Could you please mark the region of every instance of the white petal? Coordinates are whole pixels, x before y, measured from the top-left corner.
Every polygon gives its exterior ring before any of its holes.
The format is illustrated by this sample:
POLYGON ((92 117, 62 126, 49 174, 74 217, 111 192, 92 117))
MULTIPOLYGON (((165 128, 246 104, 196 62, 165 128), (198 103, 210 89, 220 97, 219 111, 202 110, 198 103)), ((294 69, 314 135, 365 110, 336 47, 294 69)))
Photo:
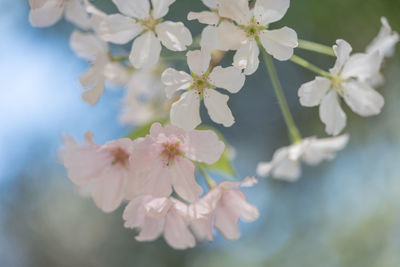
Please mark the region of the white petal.
POLYGON ((176 22, 166 21, 161 23, 156 26, 156 32, 159 39, 166 48, 173 51, 184 51, 192 42, 192 37, 190 31, 186 28, 182 22, 176 22))
POLYGON ((334 158, 337 151, 342 150, 347 144, 350 137, 346 134, 340 136, 331 138, 317 139, 313 138, 311 139, 307 148, 302 156, 302 160, 308 164, 313 165, 318 165, 321 161, 326 160, 330 160, 334 158))
POLYGON ((53 25, 61 19, 64 9, 64 5, 59 1, 61 0, 48 0, 42 7, 35 9, 31 9, 29 16, 30 21, 33 26, 40 27, 45 27, 53 25))
POLYGON ((179 100, 172 105, 170 112, 170 119, 172 124, 181 128, 188 131, 193 129, 198 126, 201 122, 200 113, 200 98, 198 94, 197 94, 195 90, 191 90, 184 93, 179 100))
POLYGON ((133 39, 145 29, 133 19, 119 14, 113 14, 108 16, 100 23, 99 30, 99 34, 102 39, 108 42, 111 42, 117 44, 125 44, 133 39))
POLYGON ((189 12, 187 19, 190 20, 196 20, 196 19, 201 23, 209 25, 217 25, 220 19, 217 13, 215 12, 208 11, 204 11, 202 12, 189 12))
POLYGON ((278 21, 283 18, 283 17, 286 13, 288 9, 290 4, 290 0, 257 0, 254 9, 254 15, 257 21, 261 23, 263 25, 267 25, 274 22, 278 21))
POLYGON ((355 77, 360 79, 364 81, 369 78, 372 77, 378 73, 382 62, 383 56, 377 51, 371 54, 355 54, 351 56, 344 66, 341 75, 342 78, 347 79, 345 78, 355 77))
POLYGON ((371 88, 365 83, 358 82, 354 81, 351 81, 343 84, 344 92, 343 96, 345 101, 350 108, 356 113, 362 116, 370 116, 380 114, 381 110, 384 105, 384 98, 375 90, 371 88))
POLYGON ((178 71, 174 69, 170 68, 168 68, 162 73, 161 80, 166 87, 166 93, 168 98, 172 97, 176 91, 185 89, 189 88, 192 85, 193 81, 193 77, 188 74, 182 71, 178 71))
POLYGON ((400 38, 399 34, 396 32, 392 31, 387 19, 383 16, 381 19, 382 26, 378 35, 371 43, 367 48, 367 53, 372 53, 376 51, 380 51, 379 52, 386 57, 394 56, 393 55, 395 51, 395 45, 399 42, 400 38))
POLYGON ((143 19, 147 18, 150 14, 150 5, 149 0, 112 0, 112 1, 117 7, 120 12, 125 15, 139 19, 143 19))
POLYGON ((223 50, 219 36, 217 27, 213 26, 206 26, 203 30, 201 36, 200 46, 202 50, 206 51, 210 51, 210 53, 215 50, 223 50))
POLYGON ((264 30, 260 35, 260 40, 265 50, 275 58, 279 60, 284 61, 290 59, 293 55, 293 49, 298 46, 297 33, 293 29, 286 27, 276 30, 264 30))
POLYGON ((135 39, 133 43, 131 53, 129 57, 130 61, 135 68, 149 69, 158 63, 160 55, 161 50, 161 46, 160 42, 156 37, 153 32, 148 31, 142 35, 135 39))
POLYGON ((75 53, 80 57, 89 60, 93 60, 101 54, 106 54, 108 50, 106 43, 99 39, 96 35, 89 33, 83 33, 79 31, 75 30, 72 34, 70 38, 70 46, 75 53))
POLYGON ((245 75, 241 73, 241 71, 233 66, 225 68, 218 66, 213 69, 209 76, 209 79, 212 85, 216 86, 216 87, 225 89, 232 93, 237 93, 243 86, 245 82, 245 75))
POLYGON ((212 9, 216 9, 217 7, 217 5, 216 0, 201 0, 205 6, 206 5, 208 8, 212 9))
POLYGON ((193 161, 204 162, 207 164, 213 164, 219 160, 221 156, 225 149, 225 145, 219 138, 216 133, 210 130, 192 130, 187 133, 187 143, 188 145, 185 151, 185 155, 193 161))
POLYGON ((151 0, 153 9, 153 16, 156 20, 157 19, 164 17, 167 14, 169 10, 169 6, 175 2, 175 0, 151 0))
POLYGON ((244 69, 244 74, 249 75, 253 74, 258 68, 259 64, 259 49, 256 41, 250 41, 246 43, 247 44, 241 46, 237 51, 234 56, 234 60, 233 65, 234 66, 239 69, 244 69))
POLYGON ((319 111, 320 116, 321 120, 326 126, 325 130, 327 134, 333 135, 337 135, 345 128, 347 118, 340 105, 337 93, 333 90, 330 90, 327 94, 322 100, 319 111))
POLYGON ((186 158, 181 157, 177 157, 170 166, 168 166, 172 181, 172 184, 176 193, 185 200, 191 202, 196 201, 198 197, 202 194, 202 187, 196 183, 194 174, 195 168, 194 164, 186 158))
POLYGON ((91 25, 91 22, 88 14, 86 11, 84 3, 79 0, 74 0, 70 1, 66 1, 65 4, 65 18, 69 21, 73 23, 83 29, 89 29, 91 25))
POLYGON ((241 29, 232 23, 226 20, 223 20, 217 28, 219 37, 221 44, 221 50, 236 50, 238 49, 244 44, 248 41, 248 39, 245 32, 241 29))
POLYGON ((228 0, 218 0, 216 1, 217 5, 217 8, 220 16, 222 17, 229 18, 234 20, 239 24, 243 25, 247 25, 250 23, 251 15, 250 8, 249 10, 248 0, 234 0, 236 1, 228 0))
POLYGON ((334 52, 337 58, 335 65, 330 71, 333 75, 338 75, 341 71, 344 65, 350 57, 350 53, 352 52, 352 48, 350 44, 344 40, 340 39, 339 39, 333 47, 334 52))
POLYGON ((46 2, 48 0, 29 0, 30 7, 33 9, 41 8, 46 2))
POLYGON ((298 95, 300 99, 300 102, 302 106, 311 107, 316 106, 320 104, 323 97, 325 96, 331 85, 331 81, 328 79, 324 77, 316 77, 316 79, 307 83, 304 84, 299 88, 298 95))
POLYGON ((211 58, 211 54, 207 51, 203 51, 198 50, 194 51, 191 51, 187 52, 186 57, 187 55, 187 62, 190 69, 193 73, 200 76, 204 74, 207 70, 210 64, 211 58))
POLYGON ((96 83, 94 87, 86 91, 82 94, 82 99, 86 102, 91 105, 95 105, 99 100, 105 89, 104 84, 104 79, 99 79, 96 83))
POLYGON ((296 181, 300 176, 301 172, 301 168, 298 159, 289 159, 289 153, 292 147, 284 147, 279 149, 274 153, 272 161, 268 163, 264 163, 261 165, 259 170, 262 176, 267 176, 272 172, 273 178, 287 181, 292 182, 296 181))
POLYGON ((172 247, 176 249, 185 249, 190 248, 195 246, 195 239, 192 233, 188 229, 188 225, 182 216, 180 216, 177 212, 173 210, 167 215, 165 224, 164 237, 167 243, 172 247))
POLYGON ((262 162, 258 163, 256 170, 257 175, 261 177, 265 177, 269 176, 274 166, 273 166, 272 162, 262 162))
POLYGON ((204 92, 204 102, 207 109, 209 115, 212 120, 217 123, 222 124, 226 127, 229 127, 233 125, 235 121, 231 111, 227 104, 228 100, 229 100, 229 96, 222 94, 217 91, 213 89, 206 89, 204 92))

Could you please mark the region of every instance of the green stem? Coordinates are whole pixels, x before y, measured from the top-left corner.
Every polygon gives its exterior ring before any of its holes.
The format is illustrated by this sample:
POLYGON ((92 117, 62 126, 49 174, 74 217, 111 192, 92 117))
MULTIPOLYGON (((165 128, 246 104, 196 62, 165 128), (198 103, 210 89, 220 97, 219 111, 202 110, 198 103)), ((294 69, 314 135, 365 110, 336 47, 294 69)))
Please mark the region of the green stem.
POLYGON ((331 78, 332 76, 331 74, 314 65, 307 61, 295 55, 294 55, 289 59, 293 62, 301 66, 318 74, 328 78, 331 78))
POLYGON ((315 52, 335 57, 334 51, 331 47, 313 42, 304 40, 299 40, 299 44, 298 48, 315 52))
POLYGON ((292 115, 290 111, 285 97, 278 77, 273 61, 272 57, 265 51, 263 47, 259 44, 260 49, 263 57, 264 63, 267 68, 276 96, 289 132, 289 136, 293 144, 297 143, 301 140, 301 136, 294 122, 292 115))
POLYGON ((200 165, 197 165, 198 168, 200 172, 204 178, 207 184, 210 189, 214 188, 216 185, 215 181, 210 177, 204 167, 200 165))

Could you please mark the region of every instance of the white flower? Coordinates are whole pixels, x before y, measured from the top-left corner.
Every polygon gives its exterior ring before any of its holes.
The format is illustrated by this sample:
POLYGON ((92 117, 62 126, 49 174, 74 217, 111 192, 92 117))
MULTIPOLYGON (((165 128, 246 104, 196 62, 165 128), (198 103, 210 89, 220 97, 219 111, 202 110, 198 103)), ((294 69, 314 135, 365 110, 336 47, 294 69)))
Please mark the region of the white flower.
POLYGON ((320 105, 319 112, 321 120, 326 126, 326 133, 333 135, 337 135, 343 130, 346 124, 346 115, 341 107, 339 96, 341 96, 349 107, 356 113, 362 116, 370 116, 379 114, 384 104, 384 100, 382 96, 369 85, 366 81, 378 73, 381 64, 382 58, 381 54, 377 51, 367 54, 358 53, 350 56, 352 48, 345 40, 338 40, 336 45, 333 48, 337 57, 336 65, 330 71, 332 77, 316 77, 316 79, 301 86, 298 92, 300 99, 300 103, 304 106, 310 107, 320 105))
POLYGON ((162 81, 166 87, 167 97, 171 98, 177 90, 188 90, 182 94, 179 100, 173 104, 170 113, 171 123, 186 130, 192 130, 201 123, 200 113, 199 111, 201 98, 203 98, 206 107, 211 118, 214 122, 222 124, 226 127, 230 127, 234 122, 234 118, 230 109, 227 104, 229 97, 218 92, 215 88, 221 88, 225 89, 231 93, 237 93, 243 86, 245 81, 245 77, 239 70, 232 66, 225 68, 219 66, 214 68, 210 72, 209 68, 211 57, 209 53, 197 50, 187 52, 187 60, 192 76, 184 72, 169 68, 162 73, 162 81))
POLYGON ((95 34, 89 33, 83 33, 79 31, 74 31, 70 39, 70 46, 78 56, 91 62, 91 66, 88 71, 83 74, 80 78, 80 82, 83 87, 89 89, 82 94, 82 98, 91 105, 95 105, 105 90, 105 81, 108 80, 116 84, 124 83, 127 79, 127 71, 120 65, 111 61, 109 57, 109 53, 107 44, 98 38, 95 34))
POLYGON ((29 15, 30 21, 33 26, 41 27, 45 27, 50 26, 58 22, 62 17, 64 13, 67 20, 75 24, 83 29, 89 29, 91 24, 89 16, 86 11, 85 6, 84 0, 30 0, 31 8, 32 8, 29 15))
POLYGON ((298 180, 301 174, 301 162, 311 165, 316 165, 325 160, 332 160, 335 156, 336 152, 344 148, 347 143, 349 138, 347 134, 341 136, 322 139, 318 139, 314 137, 311 137, 304 139, 300 142, 290 146, 278 149, 274 154, 271 162, 262 162, 257 165, 257 175, 264 177, 271 175, 275 178, 292 182, 298 180))
POLYGON ((151 11, 149 0, 112 0, 122 14, 114 14, 110 15, 101 23, 100 30, 100 36, 106 41, 118 44, 124 44, 130 41, 140 34, 140 36, 134 40, 129 58, 132 64, 136 68, 143 68, 148 69, 154 66, 159 60, 161 49, 160 41, 167 49, 174 51, 184 51, 192 42, 192 37, 190 31, 186 28, 182 22, 176 22, 166 21, 162 22, 162 18, 168 13, 169 7, 175 0, 151 0, 153 9, 151 11))
POLYGON ((134 72, 127 84, 127 91, 123 101, 124 107, 120 117, 121 122, 125 124, 132 124, 136 125, 160 119, 161 120, 166 119, 166 114, 168 114, 169 107, 164 90, 164 86, 160 79, 160 75, 154 71, 139 70, 134 72))
POLYGON ((275 58, 282 61, 290 59, 293 54, 293 49, 298 46, 298 41, 296 32, 292 29, 286 27, 276 30, 269 30, 269 24, 280 20, 285 14, 290 4, 290 0, 257 0, 253 10, 249 9, 248 0, 217 0, 217 5, 219 16, 234 20, 238 25, 236 26, 226 21, 218 27, 219 38, 223 42, 222 46, 234 46, 239 44, 239 47, 232 49, 237 51, 234 57, 234 64, 237 68, 244 69, 244 73, 247 75, 253 74, 257 69, 259 64, 259 48, 257 42, 258 39, 265 50, 275 58))

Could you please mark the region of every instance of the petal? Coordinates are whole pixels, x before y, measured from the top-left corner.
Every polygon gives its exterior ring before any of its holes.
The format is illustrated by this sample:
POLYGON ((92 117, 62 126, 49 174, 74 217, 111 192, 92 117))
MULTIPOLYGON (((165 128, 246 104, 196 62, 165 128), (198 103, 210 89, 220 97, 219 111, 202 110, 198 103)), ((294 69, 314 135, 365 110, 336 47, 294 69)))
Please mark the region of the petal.
POLYGON ((341 75, 342 78, 345 79, 352 77, 360 78, 363 82, 367 79, 372 77, 378 73, 383 59, 383 56, 377 51, 371 54, 355 54, 351 56, 344 66, 341 75))
POLYGON ((222 94, 217 91, 213 89, 206 89, 204 92, 204 102, 207 109, 210 117, 213 121, 217 123, 222 124, 226 127, 230 127, 234 124, 235 120, 230 109, 227 104, 228 100, 229 100, 229 96, 222 94))
POLYGON ((337 58, 335 65, 330 71, 333 75, 338 75, 341 71, 344 65, 350 57, 351 51, 352 53, 352 48, 350 44, 344 40, 340 39, 339 39, 333 47, 334 52, 337 58))
POLYGON ((201 36, 200 46, 202 50, 211 52, 215 50, 223 50, 219 36, 217 27, 211 26, 206 26, 203 30, 201 36))
POLYGON ((216 9, 217 7, 217 5, 216 0, 201 0, 205 6, 206 5, 208 8, 212 9, 216 9))
POLYGON ((199 219, 191 221, 190 224, 191 228, 198 240, 202 241, 206 240, 211 241, 213 240, 213 232, 212 225, 213 227, 212 220, 212 216, 208 216, 205 218, 199 219))
POLYGON ((42 7, 35 9, 31 9, 30 12, 29 16, 30 22, 33 26, 40 27, 45 27, 50 26, 58 22, 61 18, 63 14, 64 9, 64 5, 59 2, 61 1, 57 0, 48 0, 42 7))
POLYGON ((220 19, 217 13, 216 12, 208 11, 204 11, 202 12, 189 12, 187 19, 190 20, 196 20, 196 19, 201 23, 209 25, 217 25, 220 19))
POLYGON ((153 9, 152 12, 153 12, 152 14, 155 19, 158 19, 163 17, 167 14, 169 10, 169 6, 175 2, 175 0, 151 0, 153 9))
POLYGON ((91 25, 91 22, 88 14, 86 11, 84 3, 80 1, 74 0, 76 1, 66 1, 65 4, 65 18, 69 21, 73 23, 83 29, 89 29, 91 25))
POLYGON ((207 164, 213 164, 219 160, 221 156, 225 149, 225 145, 224 142, 220 141, 216 133, 210 130, 192 130, 187 133, 187 141, 186 139, 187 148, 184 154, 193 161, 204 162, 207 164))
POLYGON ((275 58, 279 60, 284 61, 290 59, 293 55, 293 49, 298 46, 297 33, 293 29, 286 27, 276 30, 264 30, 260 35, 260 40, 265 50, 275 58))
POLYGON ((188 51, 186 55, 187 57, 187 62, 189 67, 191 71, 192 72, 199 76, 203 75, 207 70, 209 67, 211 59, 211 57, 210 53, 205 51, 196 50, 194 51, 188 51))
POLYGON ((166 21, 161 23, 156 26, 156 32, 159 39, 166 48, 173 51, 182 51, 186 50, 188 46, 192 43, 192 37, 190 31, 186 28, 182 22, 176 22, 166 21))
POLYGON ((331 85, 331 81, 328 79, 324 77, 316 77, 316 79, 307 83, 304 84, 299 88, 298 95, 300 99, 300 102, 302 106, 311 107, 319 105, 321 102, 323 97, 325 96, 329 89, 331 85))
POLYGON ((140 197, 136 198, 129 202, 125 209, 124 208, 123 216, 124 222, 125 220, 124 227, 127 228, 139 228, 143 226, 145 222, 146 217, 146 213, 143 206, 143 203, 147 202, 150 198, 151 200, 153 198, 149 196, 144 196, 146 197, 140 197))
POLYGON ((107 44, 98 38, 96 35, 88 33, 83 33, 79 31, 75 30, 72 34, 70 38, 70 46, 75 53, 80 57, 89 60, 93 60, 100 54, 104 54, 108 52, 107 44))
POLYGON ((41 8, 46 2, 48 0, 29 0, 30 7, 33 9, 41 8))
POLYGON ((231 67, 223 68, 219 66, 213 69, 209 76, 209 81, 210 79, 211 84, 219 88, 222 88, 227 90, 231 93, 236 93, 244 86, 245 80, 245 75, 238 69, 232 66, 231 67))
POLYGON ((226 239, 231 240, 235 240, 239 238, 240 237, 240 233, 237 225, 239 218, 239 217, 236 212, 229 207, 230 206, 226 207, 222 205, 218 205, 215 211, 215 228, 216 228, 223 234, 226 239))
POLYGON ((370 116, 379 114, 384 105, 384 98, 375 90, 370 87, 365 83, 358 82, 354 81, 351 81, 343 84, 344 90, 343 98, 349 107, 356 113, 362 116, 370 116))
POLYGON ((312 139, 304 154, 302 156, 302 160, 308 164, 313 165, 318 165, 321 161, 326 160, 330 160, 334 158, 337 151, 342 150, 347 144, 350 137, 346 134, 340 136, 331 138, 317 139, 312 139))
POLYGON ((237 51, 234 56, 234 60, 233 65, 234 66, 239 69, 244 69, 244 74, 249 75, 253 74, 258 68, 259 64, 259 49, 257 44, 256 41, 250 41, 243 45, 237 50, 237 51))
POLYGON ((170 209, 172 204, 172 203, 169 198, 165 197, 161 198, 154 198, 144 204, 144 208, 146 212, 147 216, 160 219, 165 217, 170 209))
POLYGON ((274 166, 273 166, 272 162, 262 162, 258 163, 256 170, 257 175, 261 177, 265 177, 269 176, 274 166))
POLYGON ((337 93, 333 90, 330 90, 327 94, 322 100, 320 106, 319 112, 321 121, 326 125, 325 132, 331 135, 337 135, 343 130, 346 125, 347 118, 340 105, 337 93))
POLYGON ((128 177, 128 173, 122 168, 115 167, 113 168, 109 168, 103 172, 101 176, 97 178, 92 181, 92 190, 91 190, 93 198, 97 206, 105 212, 111 212, 119 207, 124 197, 124 190, 126 181, 128 177))
POLYGON ((272 175, 274 178, 291 182, 297 181, 301 174, 301 169, 300 164, 297 159, 289 159, 290 154, 289 154, 291 147, 284 147, 277 150, 274 154, 272 162, 271 162, 273 170, 272 171, 272 175))
POLYGON ((139 235, 134 238, 138 241, 152 241, 158 238, 162 233, 164 229, 165 222, 164 218, 160 219, 148 217, 146 217, 143 225, 140 229, 139 235))
POLYGON ((241 29, 232 23, 226 20, 223 20, 219 25, 217 28, 218 33, 220 42, 221 42, 221 50, 236 50, 238 49, 244 44, 248 41, 248 39, 245 32, 241 29))
POLYGON ((251 15, 250 8, 249 10, 248 0, 234 0, 236 1, 228 0, 216 0, 218 12, 221 17, 228 18, 235 20, 238 24, 243 25, 247 25, 250 23, 251 15))
POLYGON ((166 217, 164 233, 164 237, 167 243, 172 247, 176 249, 185 249, 190 248, 195 246, 195 239, 192 233, 188 230, 188 225, 184 218, 175 211, 173 209, 166 217))
POLYGON ((133 43, 131 53, 129 57, 130 61, 135 68, 139 68, 148 69, 152 68, 154 65, 158 63, 160 55, 161 50, 161 46, 160 42, 156 37, 153 32, 148 31, 142 35, 135 39, 133 43))
POLYGON ((179 157, 174 159, 173 163, 168 167, 172 180, 173 187, 177 194, 185 200, 192 202, 196 201, 198 196, 200 196, 202 192, 202 188, 196 183, 194 173, 195 165, 187 159, 182 157, 179 157))
POLYGON ((172 124, 181 128, 187 131, 193 129, 198 126, 201 122, 200 113, 200 98, 198 94, 193 90, 184 93, 177 102, 173 103, 170 112, 170 119, 172 124))
POLYGON ((386 57, 392 57, 395 51, 395 45, 399 42, 400 38, 399 34, 396 32, 392 31, 387 19, 383 16, 381 19, 382 26, 378 35, 371 43, 367 48, 366 51, 368 53, 374 53, 375 51, 379 51, 380 53, 386 57))
POLYGON ((119 14, 113 14, 106 17, 101 23, 99 27, 99 34, 102 39, 108 42, 111 42, 117 44, 125 44, 133 39, 145 29, 133 19, 119 14))
POLYGON ((290 5, 290 0, 257 0, 255 5, 254 8, 254 15, 257 21, 261 23, 263 25, 267 25, 274 22, 278 21, 283 18, 283 17, 286 13, 290 5))
POLYGON ((104 92, 105 89, 104 78, 99 78, 93 88, 90 89, 82 93, 82 99, 89 104, 93 106, 93 105, 97 104, 97 103, 104 92))
POLYGON ((246 196, 242 191, 238 190, 228 190, 223 194, 222 201, 223 201, 225 206, 230 206, 232 210, 236 210, 235 211, 244 221, 248 222, 252 222, 256 220, 259 216, 260 215, 257 208, 249 203, 248 202, 246 196))
POLYGON ((128 0, 130 1, 124 0, 112 0, 112 1, 117 7, 120 12, 125 15, 139 19, 143 19, 147 18, 150 14, 150 5, 149 0, 128 0))
POLYGON ((193 79, 190 75, 185 72, 176 70, 171 68, 168 68, 162 73, 161 80, 166 87, 166 93, 168 98, 172 97, 176 91, 185 89, 189 88, 192 84, 193 83, 193 79))

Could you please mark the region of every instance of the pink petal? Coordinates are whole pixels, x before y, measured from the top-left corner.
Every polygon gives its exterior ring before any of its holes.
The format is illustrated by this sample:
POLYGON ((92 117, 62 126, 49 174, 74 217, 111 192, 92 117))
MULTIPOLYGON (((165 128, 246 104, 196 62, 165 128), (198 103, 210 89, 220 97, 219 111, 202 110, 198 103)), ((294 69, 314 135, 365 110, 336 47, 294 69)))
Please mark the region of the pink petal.
POLYGON ((195 246, 195 239, 192 233, 188 229, 188 225, 184 218, 177 213, 173 208, 168 214, 165 222, 164 237, 167 243, 172 247, 176 249, 183 249, 190 248, 195 246))
POLYGON ((202 195, 202 188, 196 183, 194 173, 195 165, 187 159, 182 157, 177 157, 174 161, 168 168, 172 181, 173 186, 177 194, 184 199, 188 201, 192 202, 196 201, 198 196, 202 195))
POLYGON ((186 141, 187 149, 184 154, 192 160, 200 162, 204 162, 208 164, 212 164, 218 161, 223 153, 225 148, 225 144, 219 140, 218 136, 213 131, 209 130, 192 130, 187 133, 187 139, 186 141))

